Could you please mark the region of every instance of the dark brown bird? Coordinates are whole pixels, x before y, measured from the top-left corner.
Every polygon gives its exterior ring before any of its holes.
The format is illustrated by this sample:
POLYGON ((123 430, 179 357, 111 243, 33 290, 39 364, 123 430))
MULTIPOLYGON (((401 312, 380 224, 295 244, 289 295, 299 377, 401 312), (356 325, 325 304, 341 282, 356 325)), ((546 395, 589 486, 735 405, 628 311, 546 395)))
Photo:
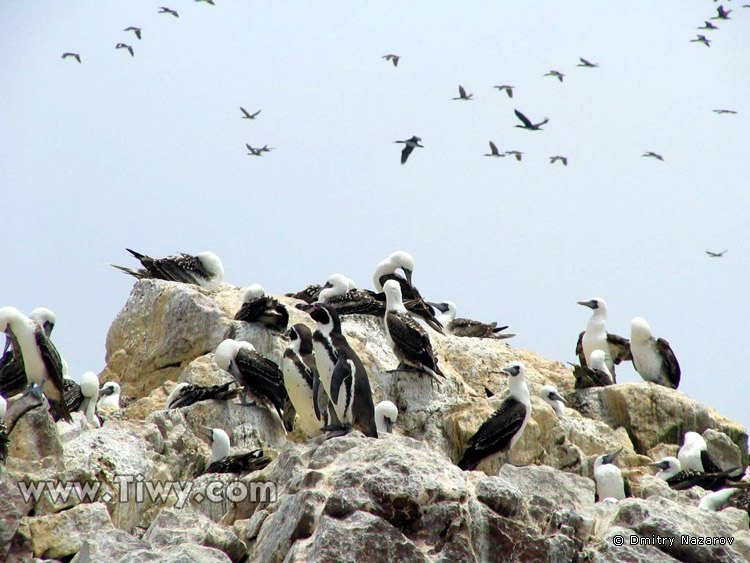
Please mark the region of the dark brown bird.
POLYGON ((244 114, 243 119, 249 119, 253 120, 258 116, 261 111, 261 110, 256 111, 255 113, 251 114, 244 108, 240 107, 241 112, 244 114))
POLYGON ((556 77, 562 84, 563 80, 564 74, 560 72, 555 70, 551 70, 551 71, 545 74, 544 76, 551 76, 556 77))
POLYGON ((138 40, 141 40, 141 35, 142 31, 140 27, 131 26, 126 28, 125 27, 124 31, 133 31, 135 34, 138 40))
POLYGON ((519 110, 515 109, 514 112, 517 117, 524 125, 516 125, 516 127, 522 128, 535 131, 537 130, 541 130, 541 126, 549 122, 549 118, 545 117, 544 120, 538 123, 534 124, 522 113, 519 110))
POLYGON ((710 43, 711 41, 704 36, 706 35, 698 35, 696 39, 691 40, 690 42, 699 42, 704 44, 708 47, 710 47, 710 43))
POLYGON ((567 167, 568 161, 567 157, 557 155, 555 156, 550 157, 550 163, 553 164, 558 161, 562 162, 565 167, 566 165, 567 167))
POLYGON ((65 59, 71 57, 75 58, 79 63, 81 63, 81 59, 79 53, 66 52, 62 54, 62 59, 65 59))
POLYGON ((118 43, 115 48, 118 49, 127 49, 131 55, 131 57, 134 56, 134 52, 132 46, 122 43, 118 43))
POLYGON ((492 152, 488 154, 484 154, 484 156, 493 157, 503 157, 505 156, 504 152, 503 154, 499 153, 499 152, 496 145, 495 145, 493 141, 489 141, 489 145, 492 152))
POLYGON ((664 159, 661 155, 651 151, 647 151, 649 152, 646 152, 641 156, 646 157, 654 158, 661 161, 664 161, 664 159))
POLYGON ((178 12, 169 8, 165 7, 160 7, 159 9, 159 13, 170 14, 174 16, 175 17, 179 17, 179 16, 178 12))
POLYGON ((583 58, 578 57, 581 62, 576 66, 583 67, 592 68, 599 67, 598 63, 593 63, 583 58))
POLYGON ((505 91, 509 98, 513 98, 513 92, 514 86, 506 85, 497 85, 493 87, 499 90, 497 91, 505 91))
POLYGON ((451 98, 454 100, 471 100, 473 96, 473 94, 467 94, 463 86, 459 85, 458 87, 459 91, 459 97, 451 98))
POLYGON ((731 9, 726 11, 722 4, 717 9, 717 16, 709 19, 715 20, 720 19, 725 20, 732 19, 728 16, 732 11, 731 9))
POLYGON ((398 66, 399 59, 402 58, 398 55, 393 54, 389 54, 381 57, 387 61, 391 61, 392 62, 394 67, 398 66))

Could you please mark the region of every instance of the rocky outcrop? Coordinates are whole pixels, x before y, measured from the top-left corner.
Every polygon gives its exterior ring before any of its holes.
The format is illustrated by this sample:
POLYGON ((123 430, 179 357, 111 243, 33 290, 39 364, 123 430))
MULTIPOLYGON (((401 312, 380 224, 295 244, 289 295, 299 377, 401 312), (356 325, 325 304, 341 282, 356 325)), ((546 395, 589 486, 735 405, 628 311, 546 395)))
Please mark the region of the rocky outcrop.
MULTIPOLYGON (((30 411, 13 430, 11 456, 0 476, 0 551, 0 559, 61 558, 76 561, 447 561, 741 561, 750 550, 747 513, 729 509, 717 514, 697 509, 703 490, 673 491, 647 467, 651 459, 674 454, 685 431, 703 432, 711 451, 726 469, 747 463, 747 434, 744 428, 680 392, 643 382, 574 391, 574 378, 564 365, 497 341, 430 335, 446 379, 439 387, 424 375, 391 371, 399 363, 387 345, 380 320, 370 317, 346 317, 341 326, 368 370, 375 401, 390 399, 400 410, 394 434, 372 440, 356 432, 340 438, 306 440, 298 429, 286 435, 277 418, 264 408, 209 401, 174 411, 164 411, 164 401, 178 380, 208 385, 231 379, 213 362, 213 349, 226 337, 251 341, 259 352, 278 362, 286 344, 279 332, 232 320, 244 291, 225 285, 216 293, 177 283, 139 280, 107 336, 107 366, 100 379, 119 381, 130 405, 109 417, 102 428, 92 428, 77 415, 73 424, 53 423, 41 408, 30 411), (509 457, 513 465, 485 461, 476 472, 463 472, 455 466, 471 436, 507 393, 508 384, 499 369, 514 359, 526 362, 533 417, 509 457), (230 475, 203 475, 210 449, 198 430, 203 424, 227 429, 236 452, 261 447, 275 460, 263 470, 240 478, 230 475), (630 480, 635 497, 618 503, 594 503, 593 460, 603 452, 623 448, 619 463, 630 480), (48 480, 98 484, 95 496, 23 498, 18 483, 36 487, 48 480), (643 540, 656 535, 677 539, 702 536, 731 537, 734 545, 648 544, 643 540), (562 420, 536 394, 545 383, 554 384, 570 402, 562 420), (162 483, 161 493, 137 498, 146 486, 162 483), (496 394, 487 400, 485 387, 496 394)), ((289 298, 279 298, 290 310, 290 323, 314 324, 289 298)))

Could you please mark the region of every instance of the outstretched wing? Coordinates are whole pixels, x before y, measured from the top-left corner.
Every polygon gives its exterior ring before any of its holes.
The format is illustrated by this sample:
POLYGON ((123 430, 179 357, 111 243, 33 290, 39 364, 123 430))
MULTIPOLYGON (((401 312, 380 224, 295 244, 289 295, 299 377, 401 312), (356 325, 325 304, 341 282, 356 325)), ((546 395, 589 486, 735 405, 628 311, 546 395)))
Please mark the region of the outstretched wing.
POLYGON ((523 123, 525 127, 533 127, 533 126, 529 119, 522 113, 516 109, 514 112, 518 119, 523 123))

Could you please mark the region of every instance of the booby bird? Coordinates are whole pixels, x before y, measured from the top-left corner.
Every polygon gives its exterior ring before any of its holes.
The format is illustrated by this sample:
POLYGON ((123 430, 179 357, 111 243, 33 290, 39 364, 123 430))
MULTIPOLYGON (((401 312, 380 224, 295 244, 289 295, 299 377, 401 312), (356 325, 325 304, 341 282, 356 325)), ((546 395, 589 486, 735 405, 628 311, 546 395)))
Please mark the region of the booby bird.
POLYGON ((606 332, 607 304, 602 298, 594 297, 587 301, 579 301, 578 304, 592 309, 592 314, 587 324, 586 330, 579 334, 576 350, 580 365, 586 367, 590 365, 590 358, 593 350, 599 349, 605 352, 605 362, 610 375, 615 376, 614 366, 624 361, 632 360, 628 340, 620 336, 606 332))
MULTIPOLYGON (((216 348, 214 359, 218 366, 232 375, 240 386, 248 391, 268 408, 273 405, 280 419, 284 422, 284 410, 288 402, 288 394, 284 384, 282 372, 276 363, 257 352, 252 344, 248 342, 226 339, 216 348)), ((243 395, 242 400, 243 404, 247 404, 243 395)), ((288 432, 294 429, 287 427, 288 432)))
POLYGON ((8 446, 9 442, 6 425, 4 420, 5 412, 6 414, 7 403, 6 399, 0 394, 0 463, 3 463, 7 459, 9 448, 8 446))
POLYGON ((429 337, 425 330, 413 319, 404 306, 402 300, 401 287, 396 280, 387 280, 384 285, 384 290, 386 297, 386 314, 384 318, 384 323, 387 340, 397 358, 400 360, 401 364, 415 368, 426 373, 439 382, 438 376, 444 377, 438 366, 438 361, 433 351, 429 337))
POLYGON ((272 297, 266 295, 264 289, 261 285, 256 283, 249 286, 243 296, 243 304, 235 316, 235 320, 240 320, 246 322, 257 322, 278 330, 282 331, 286 329, 289 321, 289 314, 285 306, 272 297))
POLYGON ((728 16, 732 12, 731 8, 730 10, 726 10, 723 6, 724 5, 720 5, 717 9, 717 16, 710 18, 710 19, 714 20, 723 19, 721 20, 725 20, 732 19, 728 16))
POLYGON ((750 515, 750 491, 746 488, 729 487, 708 494, 702 498, 699 504, 699 508, 702 509, 716 512, 728 507, 732 507, 744 511, 750 515))
POLYGON ((737 114, 738 112, 734 110, 726 109, 714 109, 713 112, 717 114, 737 114))
POLYGON ((509 98, 513 98, 513 92, 514 86, 506 85, 495 85, 494 88, 498 89, 499 92, 504 91, 505 91, 509 98))
POLYGON ((573 373, 576 381, 575 386, 576 389, 584 389, 592 387, 601 387, 615 384, 615 379, 609 371, 606 364, 606 356, 604 351, 600 349, 596 349, 591 352, 589 365, 574 365, 573 373))
POLYGON ((341 424, 345 427, 351 426, 369 437, 377 437, 371 389, 367 372, 359 357, 349 344, 342 332, 339 316, 331 306, 318 302, 303 309, 317 322, 317 328, 313 335, 313 348, 315 352, 315 360, 320 379, 341 424))
POLYGON ((662 155, 656 153, 651 151, 647 151, 641 156, 644 157, 648 157, 656 159, 661 161, 665 161, 662 155))
POLYGON ((261 113, 261 110, 259 110, 254 113, 250 114, 245 108, 240 106, 240 111, 244 114, 242 118, 244 119, 248 119, 253 120, 261 113))
POLYGON ((1 307, 0 312, 0 332, 4 332, 9 340, 5 346, 12 345, 15 357, 16 353, 23 363, 24 370, 28 383, 36 385, 47 398, 53 410, 58 417, 71 423, 72 419, 63 397, 63 364, 57 349, 38 324, 24 315, 14 307, 1 307))
POLYGON ((257 149, 261 152, 270 152, 276 148, 274 147, 268 147, 267 143, 266 145, 265 143, 264 146, 259 149, 257 149))
POLYGON ((158 13, 170 14, 174 16, 175 17, 179 18, 179 16, 178 12, 167 7, 160 7, 158 13))
POLYGON ((492 459, 511 449, 521 436, 530 418, 531 412, 531 405, 529 393, 525 378, 525 365, 521 362, 513 362, 501 370, 510 377, 509 386, 509 394, 503 401, 499 407, 479 428, 469 440, 469 445, 458 465, 462 470, 474 470, 478 464, 486 459, 492 459))
POLYGON ((505 154, 515 156, 516 160, 520 162, 522 159, 523 152, 515 150, 510 150, 512 151, 506 151, 505 154))
POLYGON ((133 47, 124 43, 117 43, 115 47, 117 49, 127 49, 131 55, 132 58, 134 56, 134 52, 133 47))
POLYGON ((83 399, 78 408, 84 415, 87 421, 96 427, 101 427, 101 422, 96 413, 98 396, 100 388, 98 376, 92 371, 83 373, 80 379, 80 385, 79 389, 83 399))
POLYGON ((558 418, 565 418, 565 408, 564 403, 566 403, 562 396, 560 396, 555 386, 549 384, 542 387, 539 392, 540 397, 548 404, 550 405, 555 412, 558 418))
POLYGON ((253 148, 252 146, 247 143, 245 143, 247 149, 249 150, 248 155, 253 156, 262 156, 262 149, 253 148))
POLYGON ((405 145, 402 151, 401 156, 401 165, 405 164, 409 156, 415 147, 425 148, 423 145, 419 144, 422 140, 421 138, 416 136, 412 136, 411 138, 403 141, 395 141, 395 143, 402 143, 405 145))
POLYGON ((312 284, 301 290, 295 293, 289 293, 285 294, 285 296, 301 300, 306 303, 311 304, 318 300, 319 295, 323 287, 319 284, 312 284))
POLYGON ((215 5, 214 0, 195 0, 195 2, 203 2, 208 4, 216 6, 215 5))
POLYGON ((224 272, 223 266, 219 258, 214 253, 207 251, 201 252, 195 256, 183 253, 178 256, 171 256, 160 259, 155 259, 132 250, 125 249, 141 262, 144 268, 136 270, 116 265, 112 266, 139 279, 159 279, 198 285, 210 291, 216 291, 222 283, 224 272))
POLYGON ((728 249, 720 252, 717 252, 705 251, 707 255, 711 258, 716 258, 723 257, 725 253, 726 253, 728 249))
POLYGON ((320 379, 313 350, 312 332, 306 325, 299 323, 291 327, 286 334, 291 342, 283 354, 282 369, 284 384, 300 420, 300 426, 308 437, 314 437, 321 434, 324 426, 340 424, 338 420, 329 408, 330 403, 323 384, 320 379))
POLYGON ((459 96, 451 99, 456 100, 467 100, 467 101, 472 99, 473 95, 472 93, 468 94, 466 92, 463 86, 459 85, 458 87, 459 91, 459 96))
POLYGON ((544 120, 538 123, 534 124, 522 113, 519 110, 515 109, 514 112, 517 117, 524 125, 517 125, 514 127, 523 128, 529 130, 536 131, 541 130, 541 126, 542 126, 549 122, 549 118, 545 116, 544 120))
POLYGON ((218 473, 246 473, 263 469, 271 462, 270 458, 266 457, 261 449, 254 450, 246 453, 230 455, 230 442, 229 437, 224 430, 204 426, 202 429, 207 438, 211 439, 212 447, 212 451, 208 466, 203 474, 218 473))
MULTIPOLYGON (((704 489, 709 490, 716 491, 726 486, 732 478, 731 473, 736 472, 736 468, 730 471, 721 471, 703 472, 691 469, 683 469, 682 465, 678 459, 670 456, 665 458, 658 462, 648 464, 661 470, 655 476, 664 480, 673 490, 685 490, 695 486, 699 486, 704 489)), ((739 479, 741 475, 734 478, 739 479)))
POLYGON ((398 408, 393 402, 386 400, 379 402, 375 407, 374 413, 377 430, 379 436, 386 433, 392 433, 392 429, 398 417, 398 408))
POLYGON ((717 26, 709 21, 705 21, 703 26, 696 28, 699 29, 708 30, 712 30, 719 29, 717 26))
POLYGON ((73 412, 78 411, 84 399, 84 397, 81 391, 79 384, 74 381, 70 376, 63 376, 63 398, 68 408, 69 412, 73 412))
POLYGON ((221 384, 207 386, 203 386, 181 382, 177 384, 170 394, 166 401, 167 410, 176 409, 186 407, 201 401, 209 400, 226 401, 230 400, 239 395, 240 389, 232 386, 236 383, 232 381, 221 384))
POLYGON ((489 143, 491 153, 485 154, 482 156, 493 157, 504 157, 506 153, 502 153, 502 154, 498 151, 497 147, 494 142, 490 140, 489 143))
POLYGON ((626 487, 621 470, 612 463, 622 450, 622 448, 614 452, 598 456, 595 461, 593 473, 596 484, 596 490, 599 502, 600 501, 610 498, 617 500, 623 500, 626 496, 626 487))
POLYGON ((654 339, 648 324, 642 317, 634 317, 631 322, 630 350, 634 367, 639 374, 644 380, 675 389, 679 386, 681 373, 678 361, 668 342, 662 338, 654 339))
POLYGON ((552 70, 547 73, 543 76, 552 76, 556 78, 562 83, 563 81, 564 74, 560 72, 555 70, 552 70))
POLYGON ((392 62, 394 67, 397 67, 401 56, 394 54, 388 54, 382 57, 382 58, 386 60, 387 61, 391 61, 392 62))
POLYGON ((696 432, 689 431, 685 433, 683 444, 679 450, 677 456, 682 468, 695 471, 709 473, 714 473, 722 471, 721 467, 709 454, 707 448, 707 444, 704 438, 696 432))
POLYGON ((579 57, 580 62, 577 66, 581 67, 592 68, 598 67, 600 65, 597 63, 593 63, 581 57, 579 57))
POLYGON ((129 31, 133 31, 135 34, 138 40, 142 40, 142 35, 141 37, 142 32, 141 28, 133 26, 128 27, 124 29, 125 32, 129 31))
POLYGON ((568 158, 564 156, 563 156, 558 155, 549 157, 550 159, 550 163, 553 164, 558 161, 562 162, 563 165, 566 166, 568 165, 568 158))
POLYGON ((62 54, 62 59, 65 59, 70 57, 74 58, 80 63, 81 63, 81 59, 79 53, 66 52, 62 54))
POLYGON ((335 309, 339 317, 351 314, 365 314, 383 317, 385 313, 385 303, 369 292, 354 289, 352 281, 342 274, 332 274, 319 294, 319 301, 328 304, 335 309))
POLYGON ((450 301, 445 301, 440 303, 428 302, 427 303, 441 312, 436 318, 443 327, 446 334, 461 337, 492 338, 504 339, 516 336, 513 334, 503 334, 500 332, 508 328, 508 326, 497 327, 497 322, 487 323, 464 318, 456 318, 457 308, 454 302, 450 301))
POLYGON ((55 313, 48 308, 40 307, 31 311, 29 318, 38 324, 43 330, 46 336, 49 337, 57 322, 55 313))
POLYGON ((705 35, 699 34, 698 34, 696 38, 689 41, 692 42, 699 42, 704 44, 708 47, 710 47, 711 40, 707 39, 705 35))
POLYGON ((99 391, 100 398, 97 404, 97 409, 101 410, 105 409, 112 410, 120 410, 120 404, 121 388, 119 384, 113 381, 111 381, 104 384, 99 391))

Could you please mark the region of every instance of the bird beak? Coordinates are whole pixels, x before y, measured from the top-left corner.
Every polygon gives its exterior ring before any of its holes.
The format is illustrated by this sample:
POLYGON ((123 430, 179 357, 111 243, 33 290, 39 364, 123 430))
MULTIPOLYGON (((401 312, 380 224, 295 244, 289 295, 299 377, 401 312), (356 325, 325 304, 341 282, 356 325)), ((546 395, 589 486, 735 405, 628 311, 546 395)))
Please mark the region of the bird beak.
POLYGON ((105 395, 111 395, 114 391, 113 392, 114 387, 102 387, 99 391, 98 395, 100 396, 105 395))
POLYGON ((594 308, 594 304, 593 301, 589 300, 590 301, 578 301, 577 304, 593 309, 594 308))
POLYGON ((306 303, 298 303, 297 305, 296 303, 296 308, 300 310, 309 314, 311 313, 314 306, 314 305, 306 303))
POLYGON ((623 448, 621 448, 616 451, 612 453, 608 454, 605 455, 604 463, 613 463, 613 462, 617 456, 621 453, 622 449, 623 448))
POLYGON ((563 397, 556 393, 551 394, 551 396, 552 400, 558 400, 567 405, 567 403, 565 399, 563 397))
POLYGON ((657 462, 653 462, 648 464, 649 466, 656 467, 662 470, 666 470, 669 466, 668 462, 664 461, 661 461, 657 462))
POLYGON ((203 435, 210 440, 212 440, 213 434, 213 429, 210 427, 204 426, 200 426, 200 430, 203 435))
POLYGON ((388 417, 384 417, 384 421, 386 426, 386 429, 388 433, 392 433, 393 423, 393 421, 388 417))
POLYGON ((331 283, 330 282, 326 282, 326 283, 323 287, 323 289, 330 288, 332 288, 333 287, 331 283))
POLYGON ((426 301, 427 304, 435 308, 444 313, 448 311, 448 306, 444 303, 437 303, 426 301))
POLYGON ((412 270, 406 269, 404 267, 403 271, 404 270, 407 282, 410 285, 412 285, 412 274, 413 274, 412 270))

